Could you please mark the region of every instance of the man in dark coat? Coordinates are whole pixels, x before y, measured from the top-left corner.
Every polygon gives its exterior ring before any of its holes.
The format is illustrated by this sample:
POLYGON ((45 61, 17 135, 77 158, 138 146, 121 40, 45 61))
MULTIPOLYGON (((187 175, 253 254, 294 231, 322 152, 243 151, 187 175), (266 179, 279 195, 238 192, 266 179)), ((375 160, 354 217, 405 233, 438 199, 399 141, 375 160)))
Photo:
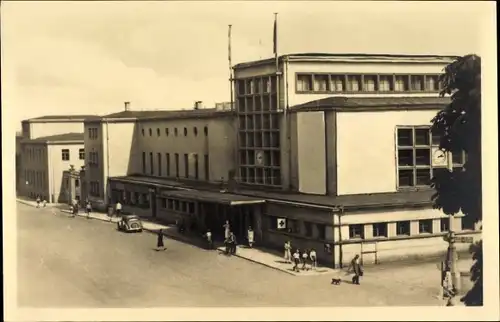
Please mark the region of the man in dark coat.
POLYGON ((363 274, 362 268, 360 264, 359 256, 357 253, 354 258, 352 260, 348 269, 348 272, 352 271, 354 274, 353 278, 352 279, 353 284, 355 284, 359 285, 360 283, 360 276, 364 275, 363 274))
POLYGON ((166 250, 166 247, 164 245, 163 238, 164 236, 163 231, 161 228, 158 232, 157 237, 157 251, 160 250, 166 250))

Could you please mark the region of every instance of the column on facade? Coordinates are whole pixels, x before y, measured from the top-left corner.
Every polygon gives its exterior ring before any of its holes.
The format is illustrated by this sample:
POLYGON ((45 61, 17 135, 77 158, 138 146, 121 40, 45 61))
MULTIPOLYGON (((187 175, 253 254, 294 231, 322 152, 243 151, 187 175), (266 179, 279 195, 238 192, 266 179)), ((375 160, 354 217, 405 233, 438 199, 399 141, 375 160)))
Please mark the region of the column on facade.
POLYGON ((411 221, 410 224, 410 235, 418 235, 419 233, 419 222, 417 221, 411 221))
POLYGON ((365 224, 363 225, 364 233, 364 239, 372 239, 373 237, 373 224, 365 224))
POLYGON ((432 222, 432 231, 433 233, 437 233, 441 231, 441 219, 439 218, 437 219, 433 219, 432 222))
POLYGON ((450 227, 454 232, 458 232, 462 230, 462 217, 457 217, 459 216, 455 217, 454 217, 452 221, 452 227, 450 227))

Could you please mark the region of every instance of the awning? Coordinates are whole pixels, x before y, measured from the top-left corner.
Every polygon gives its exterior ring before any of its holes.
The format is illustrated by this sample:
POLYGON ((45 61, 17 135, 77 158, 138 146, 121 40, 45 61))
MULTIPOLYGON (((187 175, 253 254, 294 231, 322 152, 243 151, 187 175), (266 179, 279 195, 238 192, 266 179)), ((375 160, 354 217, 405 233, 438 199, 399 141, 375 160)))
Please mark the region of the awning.
POLYGON ((238 195, 227 193, 207 191, 191 190, 169 190, 167 191, 162 191, 161 196, 163 197, 167 197, 183 199, 216 203, 234 206, 238 205, 259 204, 265 203, 265 199, 261 199, 238 195))

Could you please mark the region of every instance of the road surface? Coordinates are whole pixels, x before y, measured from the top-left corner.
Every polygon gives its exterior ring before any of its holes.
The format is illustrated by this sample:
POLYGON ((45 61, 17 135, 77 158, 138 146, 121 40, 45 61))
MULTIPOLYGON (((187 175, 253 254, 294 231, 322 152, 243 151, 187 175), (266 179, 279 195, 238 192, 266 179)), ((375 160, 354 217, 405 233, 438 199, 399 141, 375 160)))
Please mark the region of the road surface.
POLYGON ((360 286, 343 283, 338 286, 330 286, 330 276, 295 277, 239 258, 220 255, 214 251, 207 251, 188 244, 172 240, 166 240, 167 251, 155 252, 156 236, 146 232, 139 234, 127 234, 116 231, 114 224, 83 218, 71 218, 63 213, 52 214, 52 209, 38 209, 18 203, 18 306, 39 308, 48 307, 73 308, 77 307, 102 308, 143 308, 183 306, 253 307, 258 306, 383 306, 442 305, 442 301, 437 300, 439 272, 434 264, 371 271, 368 267, 360 286))

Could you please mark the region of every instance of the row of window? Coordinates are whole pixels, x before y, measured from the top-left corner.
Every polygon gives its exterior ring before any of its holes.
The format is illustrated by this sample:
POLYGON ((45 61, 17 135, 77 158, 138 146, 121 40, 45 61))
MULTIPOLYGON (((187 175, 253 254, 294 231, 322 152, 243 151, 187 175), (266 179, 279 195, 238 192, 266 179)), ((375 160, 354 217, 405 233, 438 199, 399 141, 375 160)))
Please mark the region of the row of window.
POLYGON ((408 75, 380 74, 376 75, 358 74, 297 74, 296 81, 296 91, 304 93, 313 92, 370 92, 436 92, 440 90, 439 75, 408 75))
MULTIPOLYGON (((433 219, 418 220, 418 234, 429 234, 443 232, 448 232, 450 227, 448 218, 440 218, 440 231, 434 231, 433 226, 433 219)), ((365 237, 364 224, 357 224, 355 225, 349 225, 349 239, 364 239, 365 237)), ((372 235, 374 238, 379 237, 388 237, 388 223, 373 223, 372 226, 372 235)), ((411 236, 411 221, 397 221, 396 224, 396 236, 411 236)))
POLYGON ((195 203, 191 202, 174 199, 165 198, 161 198, 160 200, 160 204, 161 208, 178 212, 188 214, 195 214, 195 203))
POLYGON ((47 187, 48 185, 47 174, 45 171, 31 170, 24 170, 24 174, 25 180, 26 180, 28 185, 36 189, 43 189, 47 187))
MULTIPOLYGON (((70 161, 71 157, 70 154, 70 150, 68 149, 62 149, 61 152, 61 157, 63 161, 70 161)), ((85 158, 85 153, 84 149, 79 149, 79 160, 84 160, 85 158)))
MULTIPOLYGON (((176 153, 173 154, 174 158, 174 172, 172 175, 171 154, 169 153, 165 153, 165 172, 163 172, 163 153, 156 153, 156 160, 153 152, 149 152, 149 174, 147 171, 147 163, 146 152, 142 152, 142 173, 161 177, 163 176, 181 178, 180 169, 180 154, 176 153), (156 164, 156 172, 155 169, 155 162, 156 164)), ((183 154, 183 166, 184 171, 183 175, 186 179, 192 177, 197 180, 199 179, 199 155, 195 153, 191 153, 189 154, 183 154), (190 172, 190 165, 191 163, 193 173, 190 172)), ((203 162, 204 164, 204 178, 206 181, 210 180, 209 154, 205 154, 203 162)))
POLYGON ((88 135, 89 139, 94 140, 96 140, 98 137, 98 128, 88 128, 88 135))
POLYGON ((127 191, 118 189, 112 189, 111 192, 112 200, 115 204, 118 200, 121 204, 146 209, 150 209, 150 193, 144 193, 127 191))
MULTIPOLYGON (((416 126, 412 127, 397 127, 397 143, 396 141, 397 154, 398 187, 404 188, 407 187, 425 187, 430 185, 431 179, 438 169, 447 169, 446 155, 439 152, 439 137, 432 135, 429 126, 416 126)), ((454 171, 460 170, 466 161, 467 157, 464 151, 452 153, 452 162, 454 171)))
POLYGON ((27 159, 30 161, 36 161, 38 162, 42 161, 43 158, 45 158, 45 149, 35 148, 28 148, 27 151, 27 159))
POLYGON ((251 94, 268 93, 272 93, 276 92, 276 78, 272 76, 263 76, 265 77, 260 77, 245 79, 241 79, 237 81, 236 85, 237 87, 236 92, 240 95, 251 94))
MULTIPOLYGON (((193 134, 195 137, 198 136, 198 129, 197 127, 193 127, 193 134)), ((165 127, 164 131, 167 138, 170 134, 170 129, 165 127)), ((161 129, 157 127, 156 132, 157 137, 161 137, 161 129)), ((184 127, 184 129, 183 133, 185 137, 188 136, 188 132, 189 132, 187 127, 184 127)), ((205 136, 208 136, 208 128, 206 125, 203 130, 205 136)), ((154 129, 150 128, 148 130, 149 136, 153 136, 153 130, 154 129)), ((176 126, 174 129, 174 136, 178 136, 178 129, 176 126)), ((143 136, 145 136, 145 130, 144 128, 141 129, 142 135, 143 136)))

